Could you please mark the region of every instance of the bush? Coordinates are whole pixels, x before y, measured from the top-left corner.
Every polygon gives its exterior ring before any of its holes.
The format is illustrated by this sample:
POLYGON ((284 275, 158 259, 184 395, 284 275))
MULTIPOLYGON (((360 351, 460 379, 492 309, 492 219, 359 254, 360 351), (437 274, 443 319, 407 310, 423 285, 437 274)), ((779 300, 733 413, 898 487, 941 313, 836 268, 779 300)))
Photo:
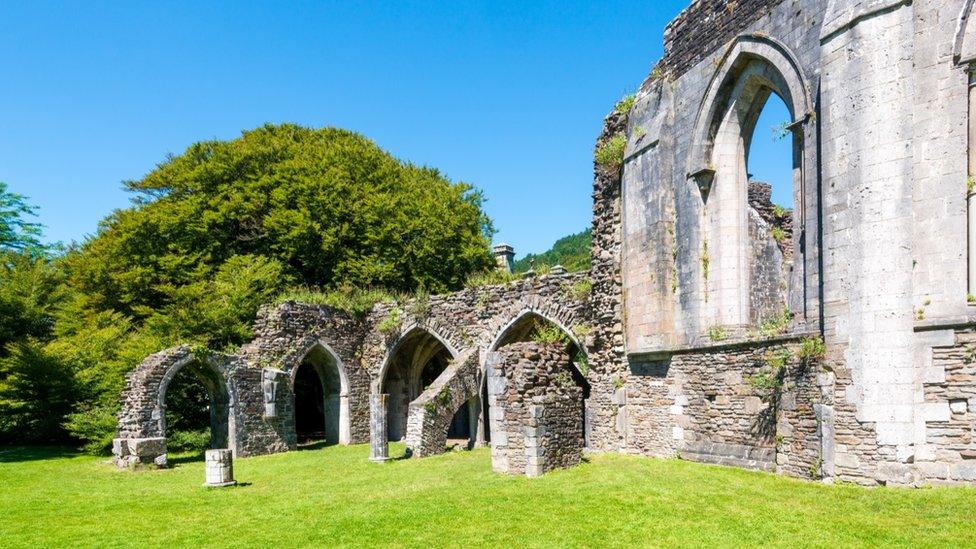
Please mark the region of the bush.
POLYGON ((617 171, 622 166, 627 142, 625 135, 621 134, 617 134, 599 144, 595 153, 595 160, 597 165, 607 171, 617 171))
POLYGON ((564 331, 554 324, 544 321, 538 321, 532 336, 532 340, 538 343, 545 344, 557 344, 568 345, 570 342, 570 338, 564 331))
POLYGON ((91 407, 85 407, 78 411, 68 414, 64 426, 72 435, 83 442, 82 449, 88 453, 99 454, 106 454, 110 451, 117 427, 118 405, 99 405, 91 407))
POLYGON ((210 448, 211 442, 211 436, 210 429, 189 431, 179 430, 174 430, 167 433, 167 452, 201 452, 210 448))
POLYGON ((37 340, 25 340, 7 346, 9 355, 0 361, 0 442, 39 443, 64 442, 67 433, 61 424, 66 414, 70 412, 76 393, 72 372, 66 364, 49 355, 37 340))
POLYGON ((328 306, 361 318, 371 312, 377 303, 392 302, 396 298, 390 293, 381 289, 362 289, 346 285, 337 289, 327 290, 320 290, 298 287, 290 289, 281 294, 276 300, 278 304, 288 301, 293 301, 307 304, 328 306))

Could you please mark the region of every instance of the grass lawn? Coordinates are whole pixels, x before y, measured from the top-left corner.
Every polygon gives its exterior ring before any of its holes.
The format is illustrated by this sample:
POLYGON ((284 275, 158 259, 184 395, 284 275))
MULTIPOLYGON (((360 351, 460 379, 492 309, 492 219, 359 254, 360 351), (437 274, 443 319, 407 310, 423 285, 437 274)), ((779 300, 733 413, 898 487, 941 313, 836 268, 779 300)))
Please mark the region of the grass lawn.
POLYGON ((717 545, 844 546, 886 545, 915 546, 976 545, 976 490, 962 487, 915 490, 822 485, 765 474, 672 460, 660 460, 601 454, 579 467, 532 480, 491 474, 489 451, 481 450, 379 464, 367 462, 368 446, 326 448, 237 460, 234 473, 243 486, 225 489, 204 489, 202 461, 185 461, 168 470, 119 471, 102 459, 50 449, 0 449, 0 546, 272 546, 346 545, 427 546, 605 546, 717 545))

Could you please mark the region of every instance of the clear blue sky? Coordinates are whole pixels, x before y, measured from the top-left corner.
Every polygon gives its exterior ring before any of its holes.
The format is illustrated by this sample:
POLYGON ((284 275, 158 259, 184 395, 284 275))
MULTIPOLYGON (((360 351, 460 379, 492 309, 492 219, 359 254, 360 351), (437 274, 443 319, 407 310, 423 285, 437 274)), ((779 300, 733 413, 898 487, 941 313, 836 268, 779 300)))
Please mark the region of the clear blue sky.
MULTIPOLYGON (((590 225, 593 144, 605 115, 617 99, 638 86, 662 53, 662 29, 689 0, 578 2, 385 2, 1 2, 0 16, 0 179, 38 204, 49 240, 70 242, 94 233, 100 219, 129 201, 119 182, 142 177, 169 153, 178 154, 194 141, 212 138, 228 139, 265 122, 292 122, 310 126, 341 126, 363 133, 400 158, 441 168, 450 178, 467 181, 486 191, 488 211, 499 230, 495 241, 508 241, 521 253, 545 251, 555 239, 590 225)), ((763 177, 764 141, 770 141, 765 119, 760 124, 750 170, 763 177)))

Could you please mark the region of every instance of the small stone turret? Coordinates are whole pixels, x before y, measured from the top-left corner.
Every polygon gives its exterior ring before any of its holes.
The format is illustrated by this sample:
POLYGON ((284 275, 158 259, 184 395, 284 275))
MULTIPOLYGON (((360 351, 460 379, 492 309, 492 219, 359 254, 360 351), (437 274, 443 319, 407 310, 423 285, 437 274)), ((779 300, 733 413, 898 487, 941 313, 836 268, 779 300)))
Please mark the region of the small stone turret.
POLYGON ((493 255, 495 256, 498 266, 498 268, 506 272, 511 273, 514 269, 514 260, 515 252, 513 247, 505 243, 501 243, 493 246, 493 255))

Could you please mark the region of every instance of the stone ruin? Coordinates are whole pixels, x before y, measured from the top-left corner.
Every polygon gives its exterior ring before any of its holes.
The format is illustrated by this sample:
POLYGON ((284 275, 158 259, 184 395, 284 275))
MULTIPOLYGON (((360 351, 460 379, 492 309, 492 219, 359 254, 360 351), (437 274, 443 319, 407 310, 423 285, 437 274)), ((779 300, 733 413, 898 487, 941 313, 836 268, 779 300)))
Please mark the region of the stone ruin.
POLYGON ((492 445, 492 469, 497 472, 535 477, 558 468, 566 468, 579 464, 584 446, 583 426, 585 413, 583 384, 573 377, 583 375, 574 369, 572 360, 561 345, 544 345, 532 342, 512 344, 501 349, 488 362, 487 400, 489 405, 491 430, 494 434, 492 445))
MULTIPOLYGON (((243 456, 291 450, 298 444, 306 379, 320 379, 326 440, 343 444, 373 442, 373 458, 387 458, 387 440, 405 440, 414 457, 442 453, 448 445, 471 447, 492 444, 498 468, 530 475, 575 462, 581 437, 589 451, 692 459, 830 481, 908 485, 976 482, 976 201, 972 183, 976 176, 976 22, 972 0, 696 0, 666 28, 664 56, 641 86, 631 109, 609 114, 596 147, 625 141, 623 160, 594 166, 592 268, 585 274, 553 273, 401 304, 380 304, 362 318, 319 306, 289 303, 260 310, 253 340, 236 354, 195 356, 184 347, 149 356, 128 378, 115 448, 118 462, 165 461, 165 388, 177 368, 195 367, 211 386, 215 444, 243 456), (792 209, 772 208, 768 189, 748 177, 748 152, 759 114, 772 94, 783 100, 793 120, 785 129, 792 144, 792 209), (559 383, 548 367, 568 358, 526 348, 534 325, 543 320, 558 326, 571 343, 568 360, 586 362, 573 379, 583 399, 580 416, 557 413, 558 404, 576 410, 577 390, 559 383), (546 370, 540 386, 528 382, 527 372, 546 370)), ((501 269, 511 265, 511 247, 497 249, 501 269)))

